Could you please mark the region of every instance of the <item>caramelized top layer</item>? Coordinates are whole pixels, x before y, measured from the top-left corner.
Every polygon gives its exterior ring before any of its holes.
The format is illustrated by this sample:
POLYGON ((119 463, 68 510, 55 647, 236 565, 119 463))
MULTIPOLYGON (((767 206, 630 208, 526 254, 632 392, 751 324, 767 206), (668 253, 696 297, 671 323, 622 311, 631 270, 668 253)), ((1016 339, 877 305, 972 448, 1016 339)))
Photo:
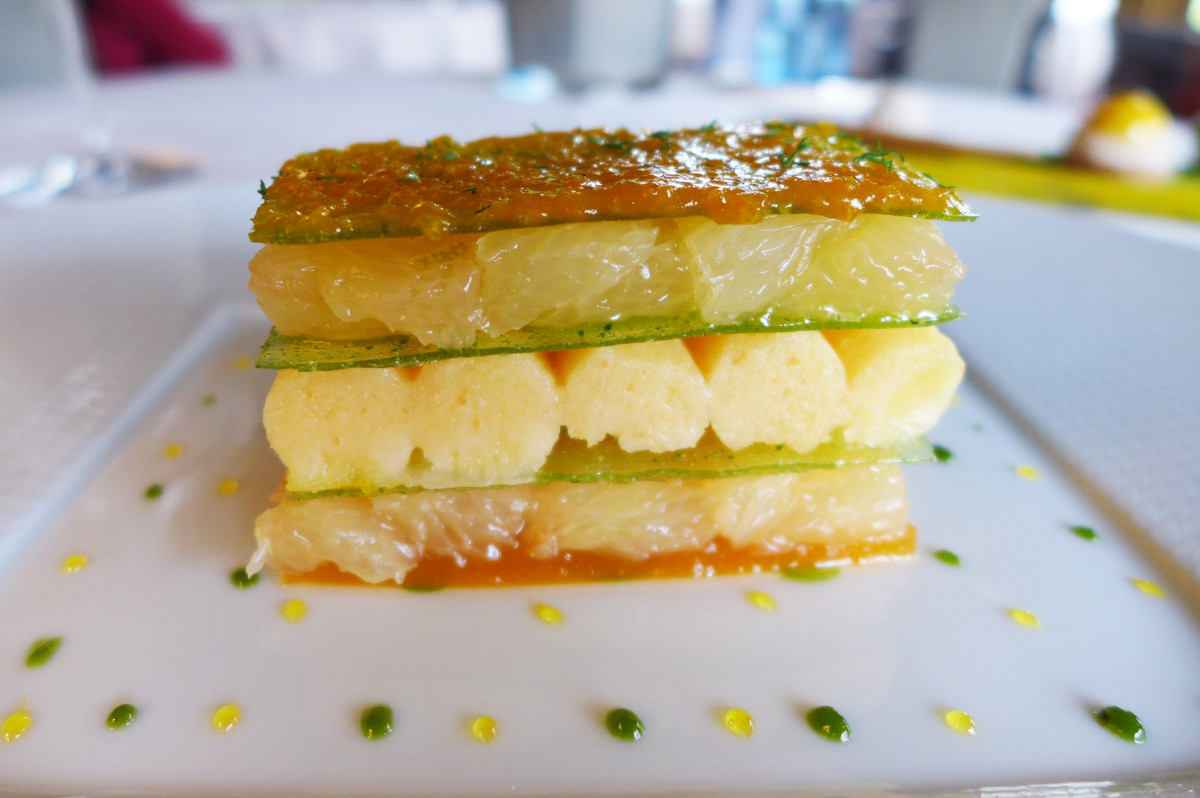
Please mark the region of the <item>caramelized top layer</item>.
POLYGON ((304 154, 289 160, 269 188, 255 217, 251 240, 263 243, 304 243, 382 236, 442 235, 596 220, 704 216, 720 223, 755 223, 768 214, 811 213, 846 220, 864 212, 946 219, 973 219, 974 213, 954 192, 905 164, 900 154, 871 149, 861 141, 828 125, 800 126, 771 123, 735 129, 709 126, 700 129, 646 133, 596 130, 533 134, 460 143, 443 136, 416 148, 393 141, 304 154))

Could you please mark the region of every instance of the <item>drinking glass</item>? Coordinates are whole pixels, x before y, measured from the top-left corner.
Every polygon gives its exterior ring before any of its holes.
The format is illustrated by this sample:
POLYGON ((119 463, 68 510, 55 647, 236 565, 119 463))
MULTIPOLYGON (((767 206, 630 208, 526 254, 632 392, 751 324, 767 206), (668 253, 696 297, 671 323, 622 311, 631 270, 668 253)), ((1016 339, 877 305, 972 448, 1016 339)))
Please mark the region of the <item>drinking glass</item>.
POLYGON ((110 127, 100 108, 96 77, 91 67, 81 1, 73 0, 3 0, 0 4, 0 115, 7 121, 0 133, 0 207, 34 207, 64 196, 94 197, 107 196, 186 175, 192 170, 190 164, 135 157, 112 146, 110 127))

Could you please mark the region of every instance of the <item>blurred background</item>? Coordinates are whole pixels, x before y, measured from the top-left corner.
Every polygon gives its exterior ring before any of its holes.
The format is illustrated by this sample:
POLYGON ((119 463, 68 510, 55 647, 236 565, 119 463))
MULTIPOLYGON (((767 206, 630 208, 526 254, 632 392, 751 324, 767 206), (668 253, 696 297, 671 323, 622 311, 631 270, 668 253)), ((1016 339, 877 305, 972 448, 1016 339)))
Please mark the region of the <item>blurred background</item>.
MULTIPOLYGON (((369 73, 398 76, 461 76, 507 80, 506 91, 535 97, 611 84, 646 88, 682 72, 723 86, 777 85, 841 77, 864 79, 896 78, 1024 94, 1069 102, 1087 101, 1110 89, 1140 87, 1152 91, 1178 116, 1192 116, 1200 106, 1200 0, 696 0, 86 0, 77 4, 87 29, 88 65, 106 80, 180 67, 203 67, 240 72, 282 71, 318 75, 369 73)), ((55 0, 5 0, 0 5, 0 90, 35 87, 63 80, 71 61, 58 37, 55 0)))
MULTIPOLYGON (((1161 181, 1194 164, 1200 110, 1200 0, 327 0, 1 0, 0 10, 0 206, 31 207, 65 195, 103 195, 186 176, 226 180, 266 174, 293 152, 377 138, 420 140, 445 133, 461 138, 522 132, 533 122, 544 128, 603 127, 663 128, 772 119, 828 121, 885 138, 908 153, 914 141, 1027 158, 1052 157, 1161 181), (1134 88, 1141 93, 1098 112, 1100 100, 1134 88), (1081 142, 1085 126, 1098 128, 1100 144, 1081 142)), ((997 188, 947 170, 956 186, 997 188)), ((1080 194, 1074 187, 1060 189, 1058 200, 1076 201, 1080 194)), ((1101 205, 1121 198, 1111 189, 1101 205)), ((1038 185, 1022 195, 1047 193, 1038 185)))

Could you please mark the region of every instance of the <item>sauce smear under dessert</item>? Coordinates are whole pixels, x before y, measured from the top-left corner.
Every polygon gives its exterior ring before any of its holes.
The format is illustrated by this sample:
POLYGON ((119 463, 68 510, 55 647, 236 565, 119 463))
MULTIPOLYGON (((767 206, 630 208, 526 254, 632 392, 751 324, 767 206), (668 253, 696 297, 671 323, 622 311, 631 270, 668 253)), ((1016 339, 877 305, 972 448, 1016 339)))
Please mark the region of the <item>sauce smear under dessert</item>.
MULTIPOLYGON (((780 571, 792 568, 808 568, 847 561, 862 562, 907 558, 915 553, 916 530, 910 526, 901 536, 885 541, 807 544, 785 554, 763 556, 745 548, 734 548, 719 539, 699 552, 677 552, 633 560, 591 552, 567 552, 558 558, 542 559, 532 557, 519 549, 504 551, 497 560, 474 560, 465 568, 450 556, 432 556, 424 558, 407 574, 401 587, 416 590, 450 587, 483 587, 573 583, 633 579, 684 578, 780 571)), ((363 586, 363 581, 327 563, 307 574, 285 574, 284 582, 363 586)), ((379 586, 396 587, 395 582, 384 582, 379 586)))

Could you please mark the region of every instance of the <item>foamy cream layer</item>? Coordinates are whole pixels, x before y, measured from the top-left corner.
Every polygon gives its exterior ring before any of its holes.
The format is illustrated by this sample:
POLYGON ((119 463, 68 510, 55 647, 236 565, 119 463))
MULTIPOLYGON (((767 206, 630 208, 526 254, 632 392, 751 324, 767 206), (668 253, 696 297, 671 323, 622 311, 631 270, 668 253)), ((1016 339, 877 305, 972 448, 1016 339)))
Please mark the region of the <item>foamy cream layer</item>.
POLYGON ((280 372, 268 397, 264 417, 268 438, 288 469, 287 490, 300 494, 353 488, 368 493, 403 487, 472 487, 532 482, 563 432, 592 446, 611 436, 624 451, 685 452, 710 431, 728 448, 737 451, 754 444, 780 445, 802 454, 838 436, 849 443, 881 448, 920 436, 937 423, 963 374, 963 365, 952 342, 935 328, 909 329, 738 335, 634 344, 568 352, 453 359, 413 369, 353 369, 325 372, 280 372))

